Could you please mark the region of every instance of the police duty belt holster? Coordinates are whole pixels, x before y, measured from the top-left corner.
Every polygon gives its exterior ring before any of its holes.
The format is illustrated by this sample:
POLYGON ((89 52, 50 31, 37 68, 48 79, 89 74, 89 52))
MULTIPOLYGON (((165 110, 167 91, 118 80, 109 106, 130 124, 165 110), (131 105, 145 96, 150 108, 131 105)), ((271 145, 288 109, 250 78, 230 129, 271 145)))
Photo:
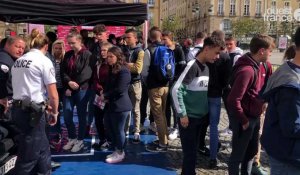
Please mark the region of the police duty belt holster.
POLYGON ((29 121, 29 125, 32 127, 36 127, 40 122, 41 119, 44 114, 46 109, 46 105, 43 103, 38 104, 29 100, 25 100, 27 99, 23 100, 22 101, 22 110, 29 111, 30 113, 29 121))

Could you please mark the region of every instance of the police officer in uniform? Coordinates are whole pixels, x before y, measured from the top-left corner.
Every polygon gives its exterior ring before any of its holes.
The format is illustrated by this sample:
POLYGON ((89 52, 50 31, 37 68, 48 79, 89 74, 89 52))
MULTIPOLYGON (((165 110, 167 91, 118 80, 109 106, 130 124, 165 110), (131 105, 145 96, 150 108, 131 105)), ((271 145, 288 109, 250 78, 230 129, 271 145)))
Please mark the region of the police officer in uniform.
POLYGON ((12 99, 12 94, 11 73, 11 69, 16 59, 17 59, 23 55, 25 47, 25 43, 23 39, 22 38, 17 36, 12 36, 14 37, 8 37, 5 44, 3 49, 0 50, 0 103, 2 110, 0 116, 4 114, 2 113, 8 111, 8 101, 12 99))
POLYGON ((49 144, 45 131, 46 122, 51 125, 56 124, 58 113, 58 94, 56 88, 55 70, 52 63, 45 55, 48 49, 48 39, 44 34, 40 34, 31 41, 31 50, 16 61, 12 68, 13 101, 12 112, 13 119, 17 126, 21 130, 21 135, 19 138, 19 145, 16 165, 15 174, 20 175, 35 175, 33 174, 46 175, 51 174, 51 160, 49 144), (47 90, 49 100, 46 105, 46 98, 45 96, 47 90))

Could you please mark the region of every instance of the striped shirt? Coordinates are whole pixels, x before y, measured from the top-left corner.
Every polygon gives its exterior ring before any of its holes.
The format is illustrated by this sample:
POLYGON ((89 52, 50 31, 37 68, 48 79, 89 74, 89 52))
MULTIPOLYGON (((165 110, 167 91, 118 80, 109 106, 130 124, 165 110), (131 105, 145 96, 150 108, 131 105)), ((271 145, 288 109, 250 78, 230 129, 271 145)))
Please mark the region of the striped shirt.
POLYGON ((62 62, 56 61, 55 62, 55 76, 57 83, 56 82, 57 88, 63 88, 62 79, 61 79, 60 64, 62 62))

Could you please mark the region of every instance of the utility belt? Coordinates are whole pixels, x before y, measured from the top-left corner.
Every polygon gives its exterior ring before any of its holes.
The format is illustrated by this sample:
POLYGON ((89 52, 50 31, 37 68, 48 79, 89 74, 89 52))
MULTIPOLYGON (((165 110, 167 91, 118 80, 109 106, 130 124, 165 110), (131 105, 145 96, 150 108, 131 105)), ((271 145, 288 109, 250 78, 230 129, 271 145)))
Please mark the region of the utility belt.
POLYGON ((14 108, 18 108, 22 109, 22 110, 30 113, 29 122, 30 126, 34 127, 38 125, 47 108, 47 106, 45 102, 40 103, 36 103, 26 99, 24 100, 13 100, 12 104, 14 108))

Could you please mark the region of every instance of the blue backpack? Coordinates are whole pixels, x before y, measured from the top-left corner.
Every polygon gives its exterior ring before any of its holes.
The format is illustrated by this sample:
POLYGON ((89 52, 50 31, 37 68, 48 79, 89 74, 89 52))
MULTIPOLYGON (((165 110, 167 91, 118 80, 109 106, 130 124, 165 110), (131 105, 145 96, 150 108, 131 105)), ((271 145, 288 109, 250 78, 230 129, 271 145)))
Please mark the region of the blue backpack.
POLYGON ((175 70, 175 63, 174 52, 170 49, 168 47, 164 46, 161 45, 156 48, 154 54, 154 66, 157 68, 158 72, 159 80, 164 81, 168 81, 173 79, 174 78, 175 70))

